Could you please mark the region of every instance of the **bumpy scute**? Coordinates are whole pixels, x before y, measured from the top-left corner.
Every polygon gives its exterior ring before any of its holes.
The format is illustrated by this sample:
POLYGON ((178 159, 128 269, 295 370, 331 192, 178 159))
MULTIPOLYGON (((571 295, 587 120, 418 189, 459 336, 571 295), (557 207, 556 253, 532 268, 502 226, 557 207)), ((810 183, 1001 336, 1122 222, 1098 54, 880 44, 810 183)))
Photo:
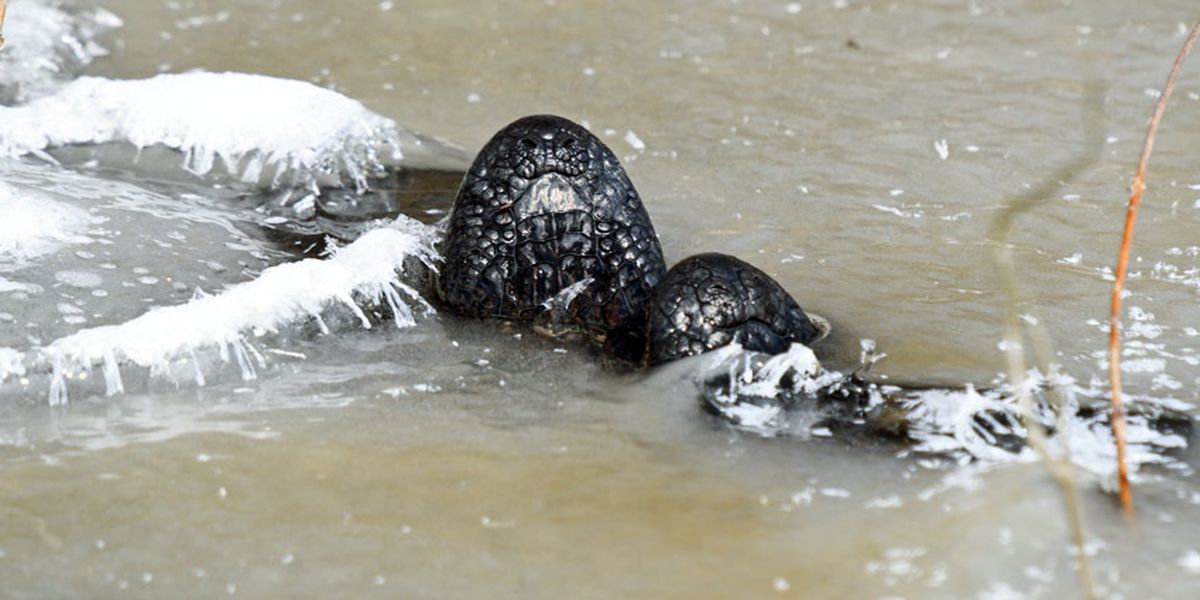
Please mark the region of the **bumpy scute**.
POLYGON ((790 295, 773 279, 757 268, 737 258, 723 254, 709 253, 690 257, 673 266, 661 282, 649 309, 647 363, 656 365, 687 356, 696 355, 736 341, 747 349, 775 354, 785 351, 793 341, 806 344, 816 341, 821 332, 790 295))
POLYGON ((576 283, 588 281, 581 290, 577 285, 567 306, 555 307, 556 323, 603 337, 612 329, 643 331, 646 306, 665 269, 660 243, 640 198, 612 151, 583 127, 560 117, 543 115, 523 118, 502 129, 483 147, 464 179, 453 208, 444 245, 444 260, 437 288, 446 306, 466 316, 529 320, 543 317, 556 296, 576 283))

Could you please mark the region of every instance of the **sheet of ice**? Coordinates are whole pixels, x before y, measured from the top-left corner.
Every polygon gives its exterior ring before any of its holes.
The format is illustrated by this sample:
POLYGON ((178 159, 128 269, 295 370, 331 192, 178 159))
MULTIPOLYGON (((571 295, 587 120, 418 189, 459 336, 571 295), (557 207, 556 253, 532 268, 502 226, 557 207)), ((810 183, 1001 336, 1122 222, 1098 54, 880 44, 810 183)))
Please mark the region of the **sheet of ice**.
MULTIPOLYGON (((21 192, 12 186, 0 182, 0 214, 4 215, 0 222, 0 272, 20 267, 33 259, 52 253, 65 246, 90 241, 85 232, 92 223, 92 218, 85 210, 50 199, 29 190, 21 192)), ((0 280, 0 288, 6 288, 7 280, 0 280)))
MULTIPOLYGON (((190 358, 203 348, 216 349, 224 360, 236 360, 246 379, 255 377, 255 366, 266 362, 247 341, 252 336, 275 331, 288 325, 302 323, 314 317, 323 329, 322 313, 336 304, 351 309, 365 328, 372 325, 358 302, 386 304, 398 328, 415 324, 415 311, 432 312, 432 308, 403 279, 407 261, 416 259, 432 270, 438 257, 433 247, 433 229, 403 215, 389 226, 368 232, 327 259, 311 259, 269 267, 257 279, 230 287, 217 295, 201 295, 182 305, 155 308, 125 323, 85 329, 24 353, 8 350, 0 357, 6 370, 13 373, 39 368, 53 367, 50 400, 53 405, 67 401, 67 382, 101 365, 108 394, 123 392, 120 365, 133 365, 150 368, 152 372, 170 372, 170 362, 190 358)), ((198 384, 204 384, 204 375, 196 364, 195 377, 198 384)))
POLYGON ((64 7, 61 3, 36 0, 18 0, 9 4, 4 25, 5 45, 0 54, 0 104, 22 102, 49 89, 61 81, 71 77, 96 57, 106 54, 105 50, 95 42, 96 35, 121 26, 121 20, 113 14, 98 8, 77 9, 64 7))
POLYGON ((246 184, 268 188, 305 187, 317 194, 319 185, 352 185, 361 189, 387 165, 401 163, 417 167, 441 166, 457 160, 452 148, 408 132, 350 98, 306 82, 250 74, 195 72, 163 75, 143 80, 113 80, 91 77, 77 79, 53 93, 17 107, 0 107, 0 156, 39 154, 56 147, 126 142, 139 150, 162 146, 182 152, 184 168, 200 176, 233 177, 246 184))

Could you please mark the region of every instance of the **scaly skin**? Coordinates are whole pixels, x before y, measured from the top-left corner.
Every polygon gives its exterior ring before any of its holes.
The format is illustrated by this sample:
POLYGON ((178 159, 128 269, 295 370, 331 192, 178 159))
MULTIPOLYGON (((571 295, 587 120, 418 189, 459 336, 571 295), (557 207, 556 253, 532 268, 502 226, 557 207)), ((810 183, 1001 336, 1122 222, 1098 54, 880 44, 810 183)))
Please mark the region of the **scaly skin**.
POLYGON ((817 339, 821 332, 787 292, 774 280, 757 268, 732 256, 710 253, 691 256, 675 265, 660 283, 649 309, 647 363, 653 366, 687 356, 696 355, 736 341, 747 349, 775 354, 786 350, 792 342, 807 344, 817 339))
POLYGON ((446 306, 466 316, 528 320, 544 317, 548 310, 542 305, 569 285, 590 278, 594 280, 563 310, 556 312, 557 325, 578 329, 601 338, 614 329, 642 331, 646 306, 665 269, 660 243, 640 198, 614 154, 600 141, 579 125, 559 117, 542 115, 523 118, 502 129, 481 150, 463 181, 454 204, 444 244, 445 261, 437 287, 446 306))

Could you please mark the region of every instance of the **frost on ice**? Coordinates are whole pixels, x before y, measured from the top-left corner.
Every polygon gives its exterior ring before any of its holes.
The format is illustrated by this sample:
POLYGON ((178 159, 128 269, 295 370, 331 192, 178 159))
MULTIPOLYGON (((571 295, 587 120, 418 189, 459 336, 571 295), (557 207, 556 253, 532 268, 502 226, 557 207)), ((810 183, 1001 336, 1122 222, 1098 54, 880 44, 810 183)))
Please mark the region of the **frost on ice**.
POLYGON ((438 257, 433 247, 433 229, 401 215, 392 225, 368 232, 327 259, 311 259, 269 267, 257 279, 234 286, 216 295, 202 295, 183 305, 155 308, 139 317, 120 324, 82 330, 24 354, 0 350, 0 369, 16 374, 38 367, 53 369, 50 403, 66 402, 66 382, 100 365, 109 395, 123 390, 119 366, 134 365, 151 369, 151 373, 171 373, 171 362, 191 360, 197 384, 205 383, 196 352, 215 348, 223 359, 236 361, 247 379, 266 362, 246 337, 274 331, 315 318, 322 331, 328 331, 320 315, 336 304, 350 309, 364 327, 372 327, 359 302, 386 305, 397 327, 414 326, 416 310, 428 313, 433 310, 404 279, 413 259, 432 269, 438 257))
MULTIPOLYGON (((1037 454, 1025 444, 1026 426, 1012 390, 1002 384, 988 390, 944 388, 909 389, 865 383, 862 379, 822 368, 810 349, 798 344, 776 357, 745 351, 737 343, 710 352, 694 376, 708 407, 740 429, 767 437, 824 435, 827 422, 876 429, 899 418, 903 428, 883 427, 890 432, 901 432, 911 443, 904 452, 948 457, 957 462, 1007 463, 1037 460, 1037 454)), ((1106 481, 1115 481, 1115 446, 1105 410, 1090 408, 1080 400, 1085 399, 1103 407, 1104 391, 1081 387, 1065 375, 1052 382, 1033 370, 1028 377, 1029 393, 1036 398, 1033 417, 1049 432, 1048 450, 1059 457, 1069 453, 1070 461, 1106 481), (1053 384, 1065 395, 1064 405, 1055 409, 1049 405, 1046 390, 1053 384)), ((1172 465, 1178 461, 1169 452, 1186 448, 1189 442, 1160 407, 1143 405, 1127 416, 1128 462, 1134 468, 1150 464, 1172 465)), ((864 346, 864 366, 874 361, 864 346)))
POLYGON ((127 143, 140 151, 160 145, 183 153, 183 167, 200 176, 230 175, 246 184, 266 188, 303 187, 317 193, 319 185, 351 185, 362 191, 371 177, 382 175, 384 167, 401 163, 416 167, 446 166, 459 160, 455 150, 403 130, 396 123, 365 108, 360 102, 306 82, 250 74, 194 72, 162 75, 142 80, 113 80, 91 77, 79 78, 49 95, 17 107, 0 107, 0 156, 41 155, 57 147, 88 144, 127 143))
POLYGON ((704 389, 705 398, 711 408, 736 425, 769 437, 785 433, 807 435, 810 427, 820 420, 820 415, 802 411, 789 412, 784 396, 795 394, 810 395, 833 382, 838 375, 830 373, 822 374, 820 365, 811 349, 801 344, 793 344, 786 352, 770 357, 745 351, 740 344, 734 343, 714 350, 695 375, 696 382, 704 389), (799 422, 789 418, 802 414, 812 417, 799 422))
POLYGON ((31 0, 22 0, 9 4, 4 25, 5 45, 0 54, 0 105, 20 102, 45 91, 60 81, 68 79, 96 57, 105 55, 106 51, 93 41, 97 35, 120 26, 122 21, 114 15, 101 9, 70 9, 54 3, 31 0))
MULTIPOLYGON (((0 182, 0 214, 4 215, 0 222, 0 272, 21 267, 30 260, 53 252, 66 245, 89 241, 84 232, 91 223, 91 217, 83 209, 38 196, 36 192, 27 191, 20 192, 13 187, 0 182)), ((4 287, 3 278, 0 278, 0 287, 4 287)))

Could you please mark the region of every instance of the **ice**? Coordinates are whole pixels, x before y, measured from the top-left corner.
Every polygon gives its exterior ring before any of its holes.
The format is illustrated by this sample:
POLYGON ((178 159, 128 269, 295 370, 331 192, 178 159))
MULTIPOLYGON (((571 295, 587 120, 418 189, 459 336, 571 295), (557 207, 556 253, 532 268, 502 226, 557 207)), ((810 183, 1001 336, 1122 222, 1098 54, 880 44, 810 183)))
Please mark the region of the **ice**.
POLYGON ((631 130, 627 130, 623 139, 631 148, 639 152, 645 150, 645 145, 643 141, 636 133, 631 130))
POLYGON ((67 79, 96 57, 105 55, 106 51, 93 40, 97 35, 121 25, 121 20, 111 13, 98 8, 80 9, 69 9, 56 2, 44 2, 36 0, 22 0, 10 3, 4 25, 5 45, 0 54, 0 104, 22 102, 51 88, 60 81, 67 79))
POLYGON ((5 215, 0 221, 0 272, 22 267, 31 260, 50 254, 68 245, 90 242, 85 233, 92 220, 85 210, 47 198, 33 191, 18 192, 16 188, 0 182, 0 214, 5 215))
MULTIPOLYGON (((903 401, 909 412, 907 417, 912 434, 918 441, 917 451, 942 453, 988 463, 1021 462, 1035 460, 1038 456, 1025 445, 1017 452, 1004 451, 1001 446, 1025 440, 1025 432, 1020 420, 1020 410, 1009 388, 1001 386, 994 390, 976 391, 969 387, 964 390, 925 390, 906 395, 903 401)), ((1078 467, 1098 477, 1107 485, 1115 484, 1116 450, 1106 410, 1083 410, 1084 398, 1095 404, 1103 404, 1104 390, 1082 387, 1064 376, 1056 383, 1064 397, 1064 405, 1058 409, 1064 416, 1060 418, 1040 396, 1052 384, 1036 371, 1030 371, 1027 384, 1038 399, 1033 405, 1034 418, 1050 431, 1047 448, 1051 455, 1060 458, 1067 457, 1078 467)), ((1127 416, 1128 465, 1134 471, 1147 464, 1171 464, 1177 461, 1168 452, 1188 447, 1187 440, 1182 436, 1155 426, 1151 413, 1127 416)))
POLYGON ((303 188, 319 194, 319 186, 351 185, 362 191, 371 177, 381 175, 385 166, 403 163, 415 167, 434 167, 457 161, 448 148, 408 132, 350 98, 306 82, 250 74, 193 72, 161 75, 144 80, 114 80, 92 77, 79 78, 51 94, 17 107, 0 107, 0 156, 41 155, 53 148, 75 145, 126 143, 140 151, 160 146, 183 152, 182 167, 200 176, 218 177, 231 176, 245 184, 265 188, 303 188))
POLYGON ((1027 448, 1015 454, 997 444, 999 435, 1024 436, 1014 403, 1005 401, 993 394, 982 394, 969 385, 964 390, 944 389, 926 390, 903 399, 902 403, 906 410, 911 433, 918 441, 914 449, 919 452, 940 453, 964 453, 975 459, 987 461, 1033 460, 1036 456, 1027 448))
POLYGON ((577 297, 593 283, 594 278, 588 277, 577 281, 565 287, 553 296, 545 300, 541 305, 544 309, 564 313, 569 310, 571 305, 577 297))
POLYGON ((706 388, 706 397, 711 407, 737 426, 768 437, 790 432, 808 436, 810 427, 819 420, 820 415, 811 414, 809 419, 788 418, 804 413, 787 414, 782 397, 789 394, 810 394, 833 382, 827 374, 822 374, 820 364, 810 348, 801 344, 792 344, 788 351, 768 358, 756 353, 746 352, 739 343, 734 343, 713 351, 695 374, 697 384, 703 386, 708 382, 720 379, 721 385, 706 388))
MULTIPOLYGON (((352 309, 365 328, 372 326, 357 302, 387 303, 396 327, 415 325, 414 309, 430 313, 433 309, 402 279, 411 258, 433 269, 438 258, 433 247, 433 229, 402 215, 388 227, 372 230, 326 259, 311 259, 269 267, 255 280, 235 285, 216 295, 201 294, 186 304, 155 308, 125 323, 81 330, 23 354, 11 349, 0 353, 0 370, 19 374, 30 367, 53 367, 50 403, 66 402, 68 381, 100 365, 109 395, 124 391, 120 371, 126 364, 150 368, 152 372, 168 372, 171 361, 189 359, 194 363, 196 351, 206 348, 218 350, 223 360, 237 362, 246 378, 255 378, 256 368, 265 364, 265 359, 249 341, 249 335, 259 335, 315 317, 336 304, 352 309)), ((205 379, 197 364, 196 383, 202 385, 205 379)))
MULTIPOLYGON (((786 352, 770 357, 744 350, 736 343, 710 352, 693 374, 710 408, 741 429, 767 437, 783 435, 812 436, 828 418, 868 425, 872 418, 903 419, 905 433, 912 443, 902 454, 929 454, 953 458, 952 464, 970 462, 986 465, 1036 461, 1039 455, 1025 444, 1026 428, 1012 388, 998 383, 994 389, 950 388, 905 389, 867 384, 849 375, 822 368, 810 349, 796 343, 786 352)), ((1086 409, 1085 399, 1093 405, 1103 405, 1105 390, 1081 386, 1068 377, 1059 375, 1052 381, 1034 370, 1026 376, 1030 392, 1035 398, 1032 417, 1050 432, 1046 449, 1055 457, 1066 457, 1107 484, 1115 481, 1115 449, 1106 409, 1086 409), (1053 383, 1064 394, 1064 404, 1055 411, 1047 401, 1047 391, 1053 383)), ((1157 408, 1148 407, 1127 418, 1128 463, 1134 471, 1147 464, 1173 465, 1179 462, 1170 453, 1187 447, 1187 439, 1173 430, 1168 421, 1156 422, 1157 408)), ((873 362, 864 354, 864 366, 873 362)))
POLYGON ((944 138, 936 141, 934 145, 936 151, 940 159, 944 161, 949 158, 949 144, 944 138))
POLYGON ((1194 550, 1188 550, 1177 562, 1177 564, 1189 573, 1195 575, 1200 575, 1200 552, 1194 550))
POLYGON ((0 383, 11 377, 18 377, 25 374, 25 369, 23 364, 24 354, 12 348, 0 347, 0 383))
POLYGON ((35 292, 39 290, 40 286, 10 280, 0 275, 0 292, 35 292))

